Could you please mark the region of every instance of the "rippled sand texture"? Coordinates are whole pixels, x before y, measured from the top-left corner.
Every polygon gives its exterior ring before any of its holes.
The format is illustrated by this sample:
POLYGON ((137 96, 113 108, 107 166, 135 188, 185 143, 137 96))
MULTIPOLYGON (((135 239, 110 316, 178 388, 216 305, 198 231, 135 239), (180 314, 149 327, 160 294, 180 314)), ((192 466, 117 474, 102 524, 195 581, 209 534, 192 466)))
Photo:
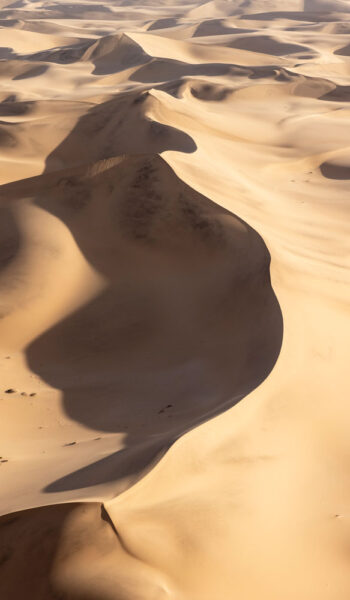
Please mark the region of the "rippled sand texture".
POLYGON ((88 2, 0 0, 0 481, 0 600, 349 600, 350 494, 349 387, 350 7, 349 0, 223 0, 189 3, 163 0, 88 2))

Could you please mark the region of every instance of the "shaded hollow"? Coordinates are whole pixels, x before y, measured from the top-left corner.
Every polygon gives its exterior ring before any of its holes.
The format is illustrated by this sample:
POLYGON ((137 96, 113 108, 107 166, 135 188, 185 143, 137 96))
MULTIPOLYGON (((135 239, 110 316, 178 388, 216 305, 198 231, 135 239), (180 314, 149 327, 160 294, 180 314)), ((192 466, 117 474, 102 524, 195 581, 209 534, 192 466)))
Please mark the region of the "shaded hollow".
POLYGON ((110 522, 106 519, 103 507, 97 503, 65 504, 37 508, 14 513, 0 517, 0 597, 4 600, 68 600, 108 600, 112 597, 123 598, 118 567, 111 570, 108 561, 108 557, 118 565, 121 555, 121 547, 120 542, 110 522))

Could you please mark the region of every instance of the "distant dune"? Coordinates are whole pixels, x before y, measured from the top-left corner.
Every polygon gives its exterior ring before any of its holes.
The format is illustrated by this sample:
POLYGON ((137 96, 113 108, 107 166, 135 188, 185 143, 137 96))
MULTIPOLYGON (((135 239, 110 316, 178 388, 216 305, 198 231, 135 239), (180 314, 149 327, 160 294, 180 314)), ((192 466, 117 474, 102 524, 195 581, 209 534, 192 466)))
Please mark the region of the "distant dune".
POLYGON ((219 0, 206 2, 92 1, 0 0, 0 390, 0 600, 349 600, 350 584, 348 563, 350 487, 348 482, 349 442, 349 349, 350 33, 348 0, 219 0))

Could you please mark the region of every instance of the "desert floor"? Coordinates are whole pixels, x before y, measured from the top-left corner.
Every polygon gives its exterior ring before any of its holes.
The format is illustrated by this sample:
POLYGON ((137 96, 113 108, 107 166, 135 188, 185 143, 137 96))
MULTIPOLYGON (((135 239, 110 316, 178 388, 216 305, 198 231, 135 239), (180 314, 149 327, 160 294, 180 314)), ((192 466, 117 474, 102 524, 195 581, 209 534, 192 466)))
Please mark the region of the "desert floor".
POLYGON ((0 600, 350 600, 350 413, 349 398, 350 0, 118 0, 69 2, 64 0, 0 0, 0 515, 0 600))

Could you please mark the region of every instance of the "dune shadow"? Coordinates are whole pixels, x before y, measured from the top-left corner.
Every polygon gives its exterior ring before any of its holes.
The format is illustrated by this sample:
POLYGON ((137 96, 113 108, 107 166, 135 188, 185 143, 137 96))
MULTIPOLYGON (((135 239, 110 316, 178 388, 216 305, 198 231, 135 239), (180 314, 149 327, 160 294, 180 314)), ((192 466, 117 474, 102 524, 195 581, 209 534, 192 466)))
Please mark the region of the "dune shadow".
POLYGON ((28 102, 22 101, 18 102, 15 95, 9 95, 4 101, 0 102, 0 117, 17 116, 22 116, 29 113, 33 110, 35 106, 33 102, 28 102))
POLYGON ((80 61, 91 44, 90 40, 81 42, 72 45, 44 50, 23 56, 22 58, 29 61, 38 62, 44 61, 44 62, 60 64, 71 64, 80 61))
POLYGON ((13 81, 37 77, 43 74, 48 70, 48 66, 46 65, 37 65, 37 66, 30 68, 22 73, 13 77, 13 81))
POLYGON ((310 49, 306 46, 298 44, 288 43, 281 42, 270 36, 264 35, 253 35, 251 36, 244 36, 234 40, 227 45, 232 48, 249 51, 267 54, 274 56, 283 56, 306 51, 310 49))
POLYGON ((89 487, 98 485, 113 481, 119 481, 127 478, 137 480, 139 473, 145 474, 159 459, 168 449, 176 436, 167 435, 162 438, 155 441, 149 440, 142 442, 136 439, 134 445, 129 437, 128 440, 128 447, 111 454, 54 481, 47 486, 44 491, 47 493, 52 493, 89 487))
POLYGON ((336 55, 343 56, 350 56, 350 44, 345 45, 347 46, 341 47, 341 48, 334 51, 335 56, 336 55))
MULTIPOLYGON (((28 367, 52 387, 63 391, 63 408, 70 418, 95 431, 123 434, 123 448, 48 485, 45 492, 70 490, 141 475, 185 432, 234 405, 258 386, 270 373, 278 357, 282 341, 283 325, 281 311, 270 281, 270 257, 264 242, 257 232, 239 218, 186 185, 158 154, 167 148, 190 152, 196 149, 194 141, 181 131, 152 122, 145 117, 143 105, 147 98, 130 94, 92 108, 79 122, 63 143, 48 157, 46 173, 30 180, 2 186, 2 194, 15 198, 30 194, 37 206, 54 215, 65 224, 86 260, 106 281, 106 287, 94 299, 81 298, 81 306, 42 334, 26 348, 28 367)), ((77 443, 66 451, 75 452, 77 443)))
POLYGON ((16 53, 14 53, 13 49, 9 47, 0 47, 0 60, 3 60, 14 59, 17 57, 16 53))
POLYGON ((254 29, 249 29, 229 26, 226 24, 224 19, 215 19, 205 20, 199 23, 193 35, 194 38, 199 37, 216 36, 220 35, 237 34, 246 34, 254 32, 254 29))
POLYGON ((44 10, 49 14, 52 12, 53 16, 57 14, 57 18, 70 19, 82 19, 82 12, 84 12, 86 19, 106 19, 104 18, 112 19, 114 16, 113 10, 107 5, 100 3, 92 4, 94 3, 71 3, 73 4, 64 3, 63 8, 58 1, 57 3, 45 4, 44 10))
POLYGON ((320 170, 323 176, 329 179, 342 180, 350 180, 350 166, 331 163, 329 162, 325 162, 320 165, 320 170))
POLYGON ((11 207, 5 205, 3 206, 0 205, 0 241, 1 239, 0 248, 0 273, 8 267, 8 266, 17 255, 20 245, 20 237, 16 222, 11 207))
POLYGON ((177 25, 178 21, 176 18, 172 17, 167 17, 165 18, 161 18, 156 20, 149 25, 148 30, 148 31, 165 29, 168 28, 174 27, 177 25))
POLYGON ((313 8, 315 7, 309 8, 306 5, 304 11, 274 11, 259 13, 251 13, 242 15, 241 18, 245 20, 262 21, 273 21, 281 19, 296 21, 300 21, 320 23, 326 22, 325 23, 334 21, 334 14, 326 11, 318 11, 313 8))
POLYGON ((46 171, 71 167, 83 164, 91 164, 99 160, 126 154, 160 153, 166 150, 174 150, 186 153, 195 152, 196 145, 192 138, 184 132, 173 127, 167 126, 145 117, 145 104, 148 99, 148 93, 129 92, 92 107, 86 114, 82 116, 68 137, 46 159, 46 171))
POLYGON ((130 80, 142 83, 150 83, 167 82, 185 77, 194 76, 222 76, 231 73, 231 65, 227 65, 220 63, 198 64, 190 64, 176 60, 161 58, 155 58, 146 64, 141 66, 130 76, 130 80))
POLYGON ((350 102, 350 85, 346 85, 334 84, 334 89, 328 92, 321 97, 322 100, 338 102, 350 102))
MULTIPOLYGON (((85 582, 87 568, 91 569, 84 556, 85 549, 93 544, 95 551, 95 564, 100 564, 103 570, 103 559, 106 553, 118 552, 118 542, 115 535, 111 536, 109 531, 111 527, 100 504, 63 504, 30 509, 0 517, 0 597, 4 600, 66 600, 109 600, 110 592, 100 585, 99 590, 87 589, 85 582), (76 572, 82 582, 80 586, 72 585, 72 579, 69 575, 69 564, 75 560, 77 556, 83 561, 81 570, 76 572)), ((116 580, 114 587, 119 586, 116 580)))

